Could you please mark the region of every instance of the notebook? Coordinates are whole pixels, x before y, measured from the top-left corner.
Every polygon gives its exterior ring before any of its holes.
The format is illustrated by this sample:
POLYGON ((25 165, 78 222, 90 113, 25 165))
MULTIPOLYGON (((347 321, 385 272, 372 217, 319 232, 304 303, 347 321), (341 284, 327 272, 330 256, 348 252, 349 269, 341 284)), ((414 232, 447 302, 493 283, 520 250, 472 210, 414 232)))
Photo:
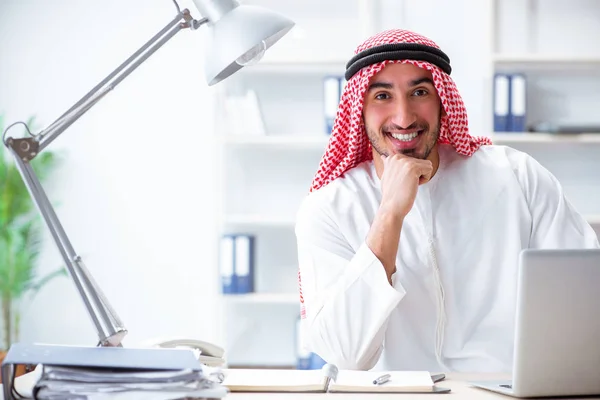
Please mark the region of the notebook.
POLYGON ((451 389, 436 387, 429 372, 425 371, 371 371, 339 370, 331 364, 325 364, 322 369, 312 370, 258 369, 225 369, 222 385, 227 387, 231 392, 340 392, 349 393, 353 392, 374 393, 446 393, 451 389), (373 381, 385 374, 390 374, 389 380, 382 384, 374 384, 373 381))

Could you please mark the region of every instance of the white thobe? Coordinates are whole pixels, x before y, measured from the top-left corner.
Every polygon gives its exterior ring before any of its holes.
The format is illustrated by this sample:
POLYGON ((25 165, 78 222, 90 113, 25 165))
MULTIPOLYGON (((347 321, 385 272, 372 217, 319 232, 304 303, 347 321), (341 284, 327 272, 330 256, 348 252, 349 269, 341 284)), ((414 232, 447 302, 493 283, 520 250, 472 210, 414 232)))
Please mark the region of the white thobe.
POLYGON ((559 183, 553 175, 527 154, 505 146, 483 146, 470 157, 459 155, 448 145, 439 145, 440 165, 432 179, 419 187, 415 203, 403 222, 392 285, 388 281, 383 265, 366 244, 365 240, 381 200, 380 182, 372 161, 364 162, 304 199, 297 214, 296 231, 302 291, 306 314, 301 331, 307 348, 339 368, 368 369, 488 372, 511 372, 513 356, 518 258, 521 250, 527 248, 598 248, 596 233, 566 198, 559 183))

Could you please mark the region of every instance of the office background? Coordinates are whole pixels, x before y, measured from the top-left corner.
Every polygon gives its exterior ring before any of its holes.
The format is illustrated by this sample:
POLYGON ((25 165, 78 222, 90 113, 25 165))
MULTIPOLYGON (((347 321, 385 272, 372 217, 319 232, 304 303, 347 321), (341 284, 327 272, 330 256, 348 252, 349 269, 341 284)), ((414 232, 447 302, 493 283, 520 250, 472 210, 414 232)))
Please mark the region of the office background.
MULTIPOLYGON (((600 126, 600 47, 595 40, 600 33, 600 4, 592 0, 302 0, 247 0, 280 11, 295 20, 298 25, 254 67, 240 72, 220 85, 210 88, 203 82, 201 37, 192 31, 180 33, 50 146, 64 155, 64 164, 47 188, 68 235, 130 331, 123 344, 134 347, 157 337, 195 337, 225 346, 231 365, 279 366, 294 367, 297 358, 296 323, 298 317, 297 270, 293 226, 295 210, 306 193, 327 140, 326 115, 330 96, 325 79, 340 76, 356 45, 373 32, 394 27, 412 29, 435 40, 451 58, 454 78, 468 108, 471 132, 529 152, 557 176, 575 205, 600 232, 599 134, 559 136, 545 132, 494 132, 494 77, 498 72, 523 73, 526 79, 526 126, 542 123, 600 126), (222 235, 246 235, 254 238, 254 288, 247 294, 222 294, 222 235)), ((39 130, 49 124, 163 26, 176 14, 170 0, 80 2, 72 0, 1 0, 0 5, 0 111, 8 123, 35 115, 39 130)), ((69 278, 55 279, 23 309, 21 340, 71 344, 95 344, 95 331, 69 278)), ((53 270, 62 260, 47 236, 39 272, 53 270)), ((191 0, 179 2, 199 18, 191 0)))

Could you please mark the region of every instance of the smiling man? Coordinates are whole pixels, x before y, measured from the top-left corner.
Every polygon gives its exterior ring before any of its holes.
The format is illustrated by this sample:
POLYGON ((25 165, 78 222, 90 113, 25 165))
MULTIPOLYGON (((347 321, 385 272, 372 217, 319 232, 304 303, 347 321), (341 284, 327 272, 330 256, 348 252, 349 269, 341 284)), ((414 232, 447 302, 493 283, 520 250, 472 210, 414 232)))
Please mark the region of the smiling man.
POLYGON ((309 349, 339 368, 360 369, 508 372, 512 364, 518 257, 524 248, 599 248, 595 232, 565 197, 558 180, 530 156, 506 146, 493 146, 488 138, 470 136, 464 103, 450 75, 450 60, 433 41, 407 30, 390 30, 376 35, 359 46, 347 66, 346 85, 330 140, 311 187, 298 212, 296 225, 301 299, 302 333, 309 349))

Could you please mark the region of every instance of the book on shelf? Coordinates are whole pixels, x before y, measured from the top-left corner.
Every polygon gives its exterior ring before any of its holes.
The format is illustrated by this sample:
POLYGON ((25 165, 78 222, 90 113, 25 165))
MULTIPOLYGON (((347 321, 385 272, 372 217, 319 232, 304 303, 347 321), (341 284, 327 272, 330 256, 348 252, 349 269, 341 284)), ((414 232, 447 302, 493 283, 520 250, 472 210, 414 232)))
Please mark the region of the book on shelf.
POLYGON ((321 369, 307 370, 265 369, 223 369, 224 377, 222 384, 232 392, 275 392, 358 393, 445 393, 451 390, 436 386, 430 373, 426 371, 375 371, 341 370, 331 364, 325 364, 321 369), (388 379, 382 384, 373 383, 383 375, 389 375, 388 379))

